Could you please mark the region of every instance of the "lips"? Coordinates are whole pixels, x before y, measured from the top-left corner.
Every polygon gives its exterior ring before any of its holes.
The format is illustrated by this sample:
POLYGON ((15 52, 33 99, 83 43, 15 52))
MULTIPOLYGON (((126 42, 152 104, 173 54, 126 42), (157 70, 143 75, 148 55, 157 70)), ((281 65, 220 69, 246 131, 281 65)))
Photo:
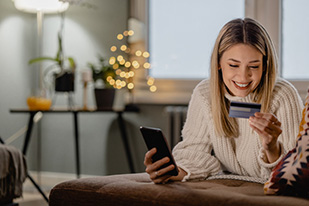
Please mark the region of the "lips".
POLYGON ((234 84, 237 89, 243 90, 248 89, 251 83, 252 82, 246 83, 240 83, 233 81, 234 84))

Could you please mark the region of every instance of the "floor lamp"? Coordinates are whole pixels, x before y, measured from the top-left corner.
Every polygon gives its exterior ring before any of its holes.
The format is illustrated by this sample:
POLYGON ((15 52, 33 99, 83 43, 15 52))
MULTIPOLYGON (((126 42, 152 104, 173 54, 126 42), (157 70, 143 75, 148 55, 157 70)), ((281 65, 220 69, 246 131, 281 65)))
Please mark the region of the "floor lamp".
MULTIPOLYGON (((69 6, 69 3, 61 2, 58 0, 13 0, 16 8, 17 9, 24 12, 31 13, 35 13, 37 16, 37 23, 38 45, 38 50, 39 56, 42 56, 42 51, 43 33, 42 35, 43 28, 43 24, 44 14, 59 13, 63 12, 67 10, 69 6)), ((44 81, 42 64, 40 62, 39 71, 39 91, 43 93, 43 81, 44 81)), ((48 199, 38 184, 34 181, 32 177, 28 174, 27 176, 41 194, 48 203, 48 199)))
MULTIPOLYGON (((65 11, 69 8, 69 4, 68 2, 64 2, 57 0, 13 0, 14 2, 15 8, 21 11, 29 13, 35 13, 37 16, 37 23, 38 45, 38 56, 42 56, 43 28, 44 13, 45 14, 60 13, 65 11)), ((39 90, 42 94, 44 88, 43 85, 43 80, 44 82, 42 63, 40 63, 39 66, 39 90)))

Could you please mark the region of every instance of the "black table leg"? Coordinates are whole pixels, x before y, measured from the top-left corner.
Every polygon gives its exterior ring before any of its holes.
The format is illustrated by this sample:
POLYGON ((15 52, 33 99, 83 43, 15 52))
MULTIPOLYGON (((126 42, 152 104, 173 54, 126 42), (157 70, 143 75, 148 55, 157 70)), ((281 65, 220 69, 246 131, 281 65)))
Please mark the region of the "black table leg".
POLYGON ((127 134, 124 121, 122 116, 122 112, 117 112, 118 114, 118 122, 120 129, 122 139, 124 143, 125 148, 127 156, 130 169, 131 173, 135 173, 132 157, 130 149, 128 142, 127 134))
POLYGON ((74 117, 74 126, 75 140, 75 144, 76 160, 76 170, 77 178, 80 178, 80 164, 79 147, 79 139, 78 122, 78 112, 74 111, 73 113, 74 117))
POLYGON ((27 173, 27 178, 29 178, 29 179, 33 184, 45 200, 48 204, 49 201, 47 197, 44 193, 40 187, 34 180, 30 175, 31 174, 27 173))
POLYGON ((34 121, 33 118, 37 112, 30 112, 30 114, 28 122, 28 126, 24 142, 24 143, 22 152, 25 156, 26 154, 30 140, 33 126, 34 121))

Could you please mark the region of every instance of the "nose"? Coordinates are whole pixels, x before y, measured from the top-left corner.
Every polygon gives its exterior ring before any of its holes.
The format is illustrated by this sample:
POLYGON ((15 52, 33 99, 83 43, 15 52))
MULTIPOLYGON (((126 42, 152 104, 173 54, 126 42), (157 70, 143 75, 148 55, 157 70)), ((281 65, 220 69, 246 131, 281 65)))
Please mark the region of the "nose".
POLYGON ((239 74, 238 74, 240 78, 240 80, 245 81, 252 76, 252 72, 251 72, 250 68, 246 67, 244 67, 239 70, 239 74))

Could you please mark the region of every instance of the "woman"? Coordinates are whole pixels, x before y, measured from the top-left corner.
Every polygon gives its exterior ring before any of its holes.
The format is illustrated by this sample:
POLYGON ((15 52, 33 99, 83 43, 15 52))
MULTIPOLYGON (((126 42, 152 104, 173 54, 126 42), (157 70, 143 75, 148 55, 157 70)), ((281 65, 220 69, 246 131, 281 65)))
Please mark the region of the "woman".
POLYGON ((284 154, 295 146, 295 139, 297 135, 303 104, 295 88, 287 81, 277 77, 278 66, 274 46, 265 28, 253 19, 246 18, 244 19, 236 19, 229 22, 222 28, 215 43, 211 59, 211 74, 209 80, 204 80, 197 85, 190 100, 187 118, 182 133, 183 140, 176 145, 173 151, 174 158, 178 166, 179 176, 169 176, 164 174, 174 168, 173 164, 160 170, 159 168, 170 160, 166 157, 153 163, 151 159, 156 151, 155 147, 146 153, 144 162, 147 172, 154 183, 164 183, 170 180, 179 180, 184 181, 194 179, 202 179, 219 174, 224 169, 231 173, 246 176, 261 178, 266 181, 273 167, 280 161, 284 154), (238 118, 232 118, 228 116, 230 101, 249 102, 261 103, 261 110, 248 119, 238 118))

